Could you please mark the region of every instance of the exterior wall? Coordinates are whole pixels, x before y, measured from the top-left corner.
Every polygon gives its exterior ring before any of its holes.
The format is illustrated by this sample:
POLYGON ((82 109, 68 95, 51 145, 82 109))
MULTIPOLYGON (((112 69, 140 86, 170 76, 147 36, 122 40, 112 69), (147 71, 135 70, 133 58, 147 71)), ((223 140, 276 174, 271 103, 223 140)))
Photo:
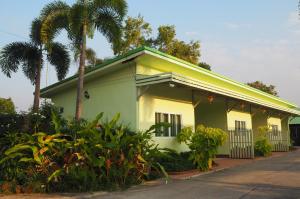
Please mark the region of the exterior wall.
POLYGON ((269 117, 267 121, 268 125, 268 126, 275 125, 279 126, 278 127, 278 130, 281 131, 282 130, 281 125, 281 119, 280 118, 270 117, 270 119, 269 117))
MULTIPOLYGON (((208 127, 220 128, 221 129, 225 131, 227 131, 227 121, 226 106, 225 99, 221 98, 217 98, 211 103, 210 104, 206 98, 202 96, 201 98, 200 96, 200 101, 199 105, 195 108, 195 124, 196 126, 202 124, 208 127)), ((223 146, 221 146, 218 150, 218 154, 227 155, 229 154, 229 140, 227 139, 223 146)))
MULTIPOLYGON (((155 112, 168 113, 178 114, 182 115, 182 126, 187 127, 189 126, 194 127, 194 110, 193 106, 191 102, 191 94, 189 90, 180 88, 171 88, 165 85, 158 86, 152 86, 148 89, 146 94, 142 95, 139 99, 138 103, 139 109, 139 130, 146 130, 155 123, 155 112)), ((154 137, 154 141, 159 144, 159 148, 170 148, 180 152, 189 150, 185 144, 180 144, 176 141, 176 137, 154 137)))
MULTIPOLYGON (((135 74, 135 65, 131 63, 130 65, 129 63, 121 69, 104 76, 98 77, 89 81, 84 83, 84 90, 89 92, 90 98, 83 101, 83 117, 87 119, 92 119, 101 112, 104 112, 104 119, 106 118, 111 119, 115 114, 120 113, 121 115, 121 123, 128 125, 133 129, 137 128, 136 127, 136 97, 135 74)), ((73 118, 75 113, 76 91, 76 87, 72 87, 52 97, 52 101, 58 106, 65 108, 63 114, 66 118, 73 118)))
POLYGON ((234 130, 235 128, 235 120, 244 121, 246 122, 246 129, 252 129, 252 120, 251 115, 250 113, 242 112, 234 110, 233 110, 229 112, 228 111, 227 116, 228 120, 227 121, 228 129, 230 130, 234 130))
POLYGON ((259 135, 259 133, 258 128, 263 126, 267 126, 268 124, 268 117, 266 113, 262 113, 260 110, 259 112, 255 112, 252 117, 252 123, 253 131, 254 141, 256 140, 259 135))

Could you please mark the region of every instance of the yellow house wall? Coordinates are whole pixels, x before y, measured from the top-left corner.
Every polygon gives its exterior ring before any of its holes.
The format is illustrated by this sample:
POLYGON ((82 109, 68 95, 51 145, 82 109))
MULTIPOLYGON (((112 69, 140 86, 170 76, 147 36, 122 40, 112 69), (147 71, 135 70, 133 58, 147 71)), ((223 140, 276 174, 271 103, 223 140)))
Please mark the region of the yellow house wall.
MULTIPOLYGON (((209 103, 206 96, 201 96, 197 99, 201 101, 195 109, 195 122, 196 126, 202 124, 208 127, 219 128, 227 132, 227 121, 226 106, 225 99, 223 98, 217 98, 211 103, 209 103)), ((218 154, 227 155, 229 154, 229 140, 227 139, 223 146, 219 147, 218 152, 218 154)))
POLYGON ((263 126, 267 126, 268 124, 268 116, 267 114, 257 110, 255 110, 259 112, 256 112, 254 113, 252 119, 252 123, 253 131, 254 141, 258 138, 259 134, 258 128, 263 126))
POLYGON ((268 121, 268 126, 275 125, 279 126, 278 127, 278 129, 280 132, 282 128, 281 127, 281 119, 280 118, 270 117, 269 119, 268 117, 267 123, 268 121))
POLYGON ((252 129, 252 120, 251 115, 252 114, 243 112, 235 111, 229 111, 231 112, 227 113, 227 119, 228 117, 227 123, 229 131, 230 130, 234 130, 235 128, 235 120, 241 121, 245 121, 246 123, 246 128, 248 129, 252 129))
MULTIPOLYGON (((94 119, 95 116, 101 112, 104 112, 104 119, 106 118, 111 119, 115 114, 120 113, 121 115, 121 122, 126 125, 129 125, 131 129, 136 129, 136 114, 131 113, 135 113, 136 107, 136 97, 135 74, 135 66, 133 63, 129 63, 123 67, 125 68, 120 69, 109 74, 104 75, 88 81, 84 83, 84 90, 89 92, 90 99, 84 99, 83 104, 83 112, 82 117, 89 120, 94 119)), ((52 97, 52 100, 56 106, 64 107, 63 115, 67 118, 73 118, 75 113, 76 91, 76 87, 71 87, 56 95, 52 97)))
MULTIPOLYGON (((140 97, 138 105, 139 107, 139 129, 144 130, 148 129, 151 125, 155 124, 155 112, 167 113, 172 114, 178 114, 182 115, 182 127, 194 126, 194 111, 193 106, 190 100, 191 96, 189 91, 185 89, 171 88, 164 86, 152 86, 147 92, 147 93, 140 97)), ((175 137, 153 137, 154 141, 159 144, 159 148, 170 148, 180 152, 189 150, 185 144, 180 144, 177 142, 175 137)))

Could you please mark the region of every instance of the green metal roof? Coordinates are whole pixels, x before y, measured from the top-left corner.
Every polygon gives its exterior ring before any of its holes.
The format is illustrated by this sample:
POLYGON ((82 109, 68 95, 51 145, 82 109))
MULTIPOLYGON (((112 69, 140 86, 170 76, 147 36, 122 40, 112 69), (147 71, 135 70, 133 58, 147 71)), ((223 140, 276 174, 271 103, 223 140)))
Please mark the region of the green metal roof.
MULTIPOLYGON (((152 54, 161 59, 165 59, 180 64, 180 65, 192 68, 197 71, 195 73, 199 72, 199 74, 203 74, 211 77, 212 78, 220 79, 227 82, 227 83, 237 85, 240 89, 244 89, 260 95, 273 101, 283 104, 287 107, 296 109, 297 105, 272 95, 251 87, 247 85, 233 80, 211 71, 207 70, 183 60, 148 47, 143 46, 132 50, 125 54, 117 57, 99 65, 87 71, 86 71, 85 75, 88 75, 111 65, 119 61, 124 60, 131 59, 135 58, 135 55, 138 56, 142 54, 152 54)), ((77 78, 79 75, 74 75, 62 81, 56 83, 45 88, 41 89, 41 94, 45 93, 50 90, 54 90, 61 85, 77 78)))

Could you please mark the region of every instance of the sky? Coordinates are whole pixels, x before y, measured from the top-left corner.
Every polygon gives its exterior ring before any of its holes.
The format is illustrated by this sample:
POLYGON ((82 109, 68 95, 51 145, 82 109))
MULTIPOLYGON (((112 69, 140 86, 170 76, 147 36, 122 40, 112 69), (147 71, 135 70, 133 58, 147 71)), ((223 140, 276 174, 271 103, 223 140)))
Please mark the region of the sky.
MULTIPOLYGON (((298 0, 228 0, 224 1, 216 0, 187 0, 183 1, 165 0, 128 0, 128 16, 137 17, 140 13, 151 26, 155 37, 157 27, 161 25, 175 25, 177 33, 177 38, 185 41, 196 40, 201 41, 201 60, 211 65, 213 71, 244 83, 259 80, 265 83, 275 85, 280 97, 300 105, 300 94, 299 90, 300 80, 300 18, 298 14, 298 0)), ((39 15, 40 11, 50 0, 1 0, 0 15, 0 49, 13 41, 28 41, 29 29, 32 20, 39 15)), ((9 78, 0 72, 0 97, 6 98, 11 97, 19 111, 28 109, 32 104, 34 87, 20 70, 9 78)), ((93 40, 89 40, 87 45, 95 50, 99 58, 114 57, 110 45, 100 33, 96 33, 93 40)), ((41 87, 57 82, 54 69, 50 64, 45 63, 42 74, 41 87)), ((64 31, 56 40, 65 44, 69 44, 64 31)), ((78 67, 78 63, 72 62, 68 76, 73 75, 78 67)), ((66 0, 71 5, 75 0, 66 0)))

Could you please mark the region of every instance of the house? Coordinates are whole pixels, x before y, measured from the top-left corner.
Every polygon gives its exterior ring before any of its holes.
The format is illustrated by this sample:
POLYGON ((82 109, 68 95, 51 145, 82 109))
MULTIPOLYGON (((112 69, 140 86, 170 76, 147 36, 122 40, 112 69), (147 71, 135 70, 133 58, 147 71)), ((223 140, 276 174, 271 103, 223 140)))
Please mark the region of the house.
MULTIPOLYGON (((273 150, 286 151, 289 143, 289 117, 300 114, 295 104, 289 102, 207 70, 177 58, 147 47, 140 47, 122 56, 117 57, 86 72, 84 85, 85 93, 83 117, 92 119, 100 112, 104 112, 107 117, 111 117, 117 113, 121 113, 122 123, 130 125, 131 129, 142 130, 147 129, 152 125, 159 122, 170 122, 172 127, 164 129, 164 134, 153 137, 160 147, 166 147, 181 151, 188 150, 186 145, 177 143, 175 137, 185 125, 194 127, 201 123, 207 126, 220 128, 228 132, 228 140, 219 150, 219 154, 236 158, 252 158, 254 154, 253 149, 254 141, 258 134, 258 126, 268 126, 272 128, 270 139, 273 145, 273 150)), ((50 98, 57 106, 62 107, 64 116, 73 117, 75 110, 77 76, 75 75, 41 90, 41 97, 50 98)))

